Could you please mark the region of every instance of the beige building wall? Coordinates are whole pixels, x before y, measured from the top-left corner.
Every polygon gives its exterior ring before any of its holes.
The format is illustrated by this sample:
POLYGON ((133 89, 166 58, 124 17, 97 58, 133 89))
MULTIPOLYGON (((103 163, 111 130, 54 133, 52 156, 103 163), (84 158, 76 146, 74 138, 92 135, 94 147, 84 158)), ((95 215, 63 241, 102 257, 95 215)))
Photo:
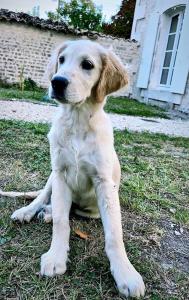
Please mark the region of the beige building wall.
MULTIPOLYGON (((131 38, 136 40, 140 45, 139 61, 137 75, 138 76, 143 57, 146 58, 146 62, 151 64, 148 82, 148 86, 141 88, 138 82, 138 78, 134 78, 136 81, 133 88, 133 96, 141 101, 153 103, 157 105, 170 107, 184 112, 189 113, 189 74, 187 79, 185 79, 185 89, 183 93, 175 93, 170 90, 172 89, 164 88, 159 84, 161 75, 163 61, 165 53, 165 48, 167 41, 167 30, 169 30, 169 26, 168 21, 164 18, 166 17, 165 12, 170 9, 177 11, 181 6, 185 7, 185 15, 187 14, 186 18, 189 18, 187 13, 189 4, 188 0, 158 0, 160 1, 152 0, 137 0, 136 3, 134 18, 132 30, 131 38), (144 49, 146 40, 156 25, 157 29, 156 32, 152 33, 148 46, 144 49), (152 45, 153 42, 153 54, 150 58, 148 51, 152 45), (152 25, 151 18, 153 16, 154 23, 152 25), (156 18, 157 23, 154 22, 156 18)), ((182 74, 176 74, 179 82, 182 74)), ((185 64, 188 65, 189 59, 185 58, 185 64)), ((143 77, 147 69, 144 68, 143 77)), ((188 36, 189 34, 189 28, 188 30, 188 36)))

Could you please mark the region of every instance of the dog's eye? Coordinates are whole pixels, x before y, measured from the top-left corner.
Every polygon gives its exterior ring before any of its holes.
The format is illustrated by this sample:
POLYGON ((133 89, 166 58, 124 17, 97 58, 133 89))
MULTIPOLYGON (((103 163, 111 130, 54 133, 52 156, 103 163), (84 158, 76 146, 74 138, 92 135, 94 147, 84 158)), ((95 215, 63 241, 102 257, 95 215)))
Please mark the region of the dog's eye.
POLYGON ((60 56, 62 57, 59 57, 59 63, 62 64, 63 64, 65 60, 64 56, 60 56))
POLYGON ((81 64, 82 68, 86 70, 90 70, 94 68, 94 66, 92 62, 88 60, 83 60, 81 64))

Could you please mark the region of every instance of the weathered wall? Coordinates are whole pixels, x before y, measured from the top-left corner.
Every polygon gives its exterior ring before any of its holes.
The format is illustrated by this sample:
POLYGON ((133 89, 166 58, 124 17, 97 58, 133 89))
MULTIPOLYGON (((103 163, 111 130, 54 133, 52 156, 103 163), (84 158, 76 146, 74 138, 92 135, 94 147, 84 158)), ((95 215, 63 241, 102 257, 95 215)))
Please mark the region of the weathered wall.
POLYGON ((36 81, 39 85, 44 86, 47 84, 43 76, 50 56, 54 47, 60 43, 67 39, 72 38, 71 36, 62 36, 61 34, 51 33, 51 31, 47 31, 38 29, 22 24, 15 24, 17 23, 10 24, 6 22, 0 22, 0 78, 7 81, 11 83, 18 82, 23 67, 24 69, 24 77, 29 77, 36 81))
MULTIPOLYGON (((20 82, 18 81, 23 68, 25 78, 29 77, 36 81, 41 86, 46 87, 48 84, 44 75, 49 58, 54 48, 65 40, 75 39, 79 38, 73 35, 67 35, 51 30, 45 30, 22 24, 14 23, 13 24, 0 20, 0 78, 9 82, 20 82)), ((98 42, 106 47, 112 47, 115 52, 121 59, 128 68, 128 72, 130 77, 130 84, 128 88, 121 91, 119 94, 125 95, 132 94, 132 86, 138 65, 138 43, 120 39, 114 39, 107 37, 98 37, 97 42, 98 42)))

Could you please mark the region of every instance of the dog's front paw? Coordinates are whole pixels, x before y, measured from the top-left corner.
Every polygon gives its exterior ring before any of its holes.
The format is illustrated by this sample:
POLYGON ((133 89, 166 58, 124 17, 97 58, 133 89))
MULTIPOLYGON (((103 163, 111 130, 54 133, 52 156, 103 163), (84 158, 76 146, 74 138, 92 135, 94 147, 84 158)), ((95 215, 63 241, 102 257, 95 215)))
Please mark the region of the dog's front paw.
POLYGON ((114 268, 112 268, 112 273, 116 282, 118 289, 120 293, 121 294, 126 297, 132 297, 139 298, 143 296, 144 296, 145 290, 145 286, 143 280, 141 276, 130 263, 119 264, 114 268))
POLYGON ((41 275, 47 276, 51 277, 60 274, 64 274, 66 270, 66 260, 64 256, 51 250, 48 251, 48 252, 42 255, 41 260, 41 275))
POLYGON ((28 222, 32 219, 35 214, 35 211, 26 206, 27 207, 23 207, 17 210, 11 215, 11 219, 15 221, 23 222, 24 221, 28 222))
POLYGON ((52 221, 52 209, 51 205, 44 205, 40 211, 38 212, 37 217, 38 219, 42 220, 47 223, 53 222, 52 221))

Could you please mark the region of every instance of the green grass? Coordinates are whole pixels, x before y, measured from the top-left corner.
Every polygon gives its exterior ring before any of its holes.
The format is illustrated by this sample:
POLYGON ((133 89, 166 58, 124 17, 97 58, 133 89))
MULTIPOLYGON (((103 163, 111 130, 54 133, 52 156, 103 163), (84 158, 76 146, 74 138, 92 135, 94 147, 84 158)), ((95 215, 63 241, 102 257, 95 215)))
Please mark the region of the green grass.
POLYGON ((176 208, 176 214, 171 217, 176 221, 189 224, 189 212, 188 208, 189 202, 188 196, 189 184, 189 171, 187 166, 189 161, 189 139, 185 138, 174 138, 159 134, 142 133, 116 132, 115 136, 116 146, 122 168, 122 174, 121 197, 122 203, 126 205, 128 209, 141 214, 153 216, 158 218, 168 214, 171 208, 176 208))
MULTIPOLYGON (((189 226, 189 213, 188 209, 189 201, 189 138, 172 138, 158 134, 121 132, 115 131, 115 145, 122 168, 122 178, 120 192, 120 197, 122 205, 122 220, 125 244, 129 257, 136 267, 142 274, 147 287, 145 299, 156 300, 186 300, 188 296, 188 287, 189 281, 187 261, 189 242, 188 238, 189 226), (184 231, 181 237, 176 236, 170 224, 174 224, 175 228, 183 227, 184 231), (175 214, 171 212, 170 208, 176 208, 175 214)), ((1 299, 15 298, 32 300, 56 299, 121 300, 116 290, 115 285, 109 270, 109 264, 104 252, 104 239, 102 226, 100 220, 85 220, 72 215, 70 218, 71 232, 70 251, 68 269, 65 275, 52 278, 41 278, 38 273, 40 268, 40 256, 49 249, 51 238, 51 224, 45 224, 36 219, 27 224, 19 224, 11 222, 10 215, 14 210, 26 204, 26 199, 16 199, 2 198, 0 202, 1 249, 0 282, 1 299), (90 240, 82 240, 76 236, 74 232, 75 227, 90 234, 90 240)), ((43 186, 50 172, 49 147, 46 135, 49 129, 48 125, 42 124, 35 124, 13 121, 0 121, 1 142, 0 147, 1 158, 0 163, 0 187, 6 190, 35 190, 43 186)))
POLYGON ((7 99, 26 99, 33 100, 42 101, 42 100, 45 95, 45 91, 41 90, 42 91, 37 90, 39 91, 33 90, 35 91, 21 91, 20 89, 14 88, 0 88, 0 99, 6 100, 7 99))
POLYGON ((106 112, 108 112, 126 115, 136 116, 153 117, 168 118, 168 117, 165 110, 161 108, 147 104, 138 102, 137 100, 131 99, 124 97, 119 97, 115 98, 113 97, 109 97, 106 104, 105 108, 106 112))
MULTIPOLYGON (((153 117, 168 118, 166 111, 161 108, 147 104, 141 103, 136 100, 130 99, 126 97, 119 97, 115 98, 113 97, 109 97, 105 106, 105 111, 107 112, 126 115, 136 116, 149 117, 153 117)), ((44 100, 47 93, 45 90, 38 88, 33 90, 26 90, 22 91, 16 87, 10 87, 8 88, 0 87, 0 99, 4 100, 11 99, 19 99, 31 101, 39 101, 56 104, 56 102, 52 100, 44 100)))

